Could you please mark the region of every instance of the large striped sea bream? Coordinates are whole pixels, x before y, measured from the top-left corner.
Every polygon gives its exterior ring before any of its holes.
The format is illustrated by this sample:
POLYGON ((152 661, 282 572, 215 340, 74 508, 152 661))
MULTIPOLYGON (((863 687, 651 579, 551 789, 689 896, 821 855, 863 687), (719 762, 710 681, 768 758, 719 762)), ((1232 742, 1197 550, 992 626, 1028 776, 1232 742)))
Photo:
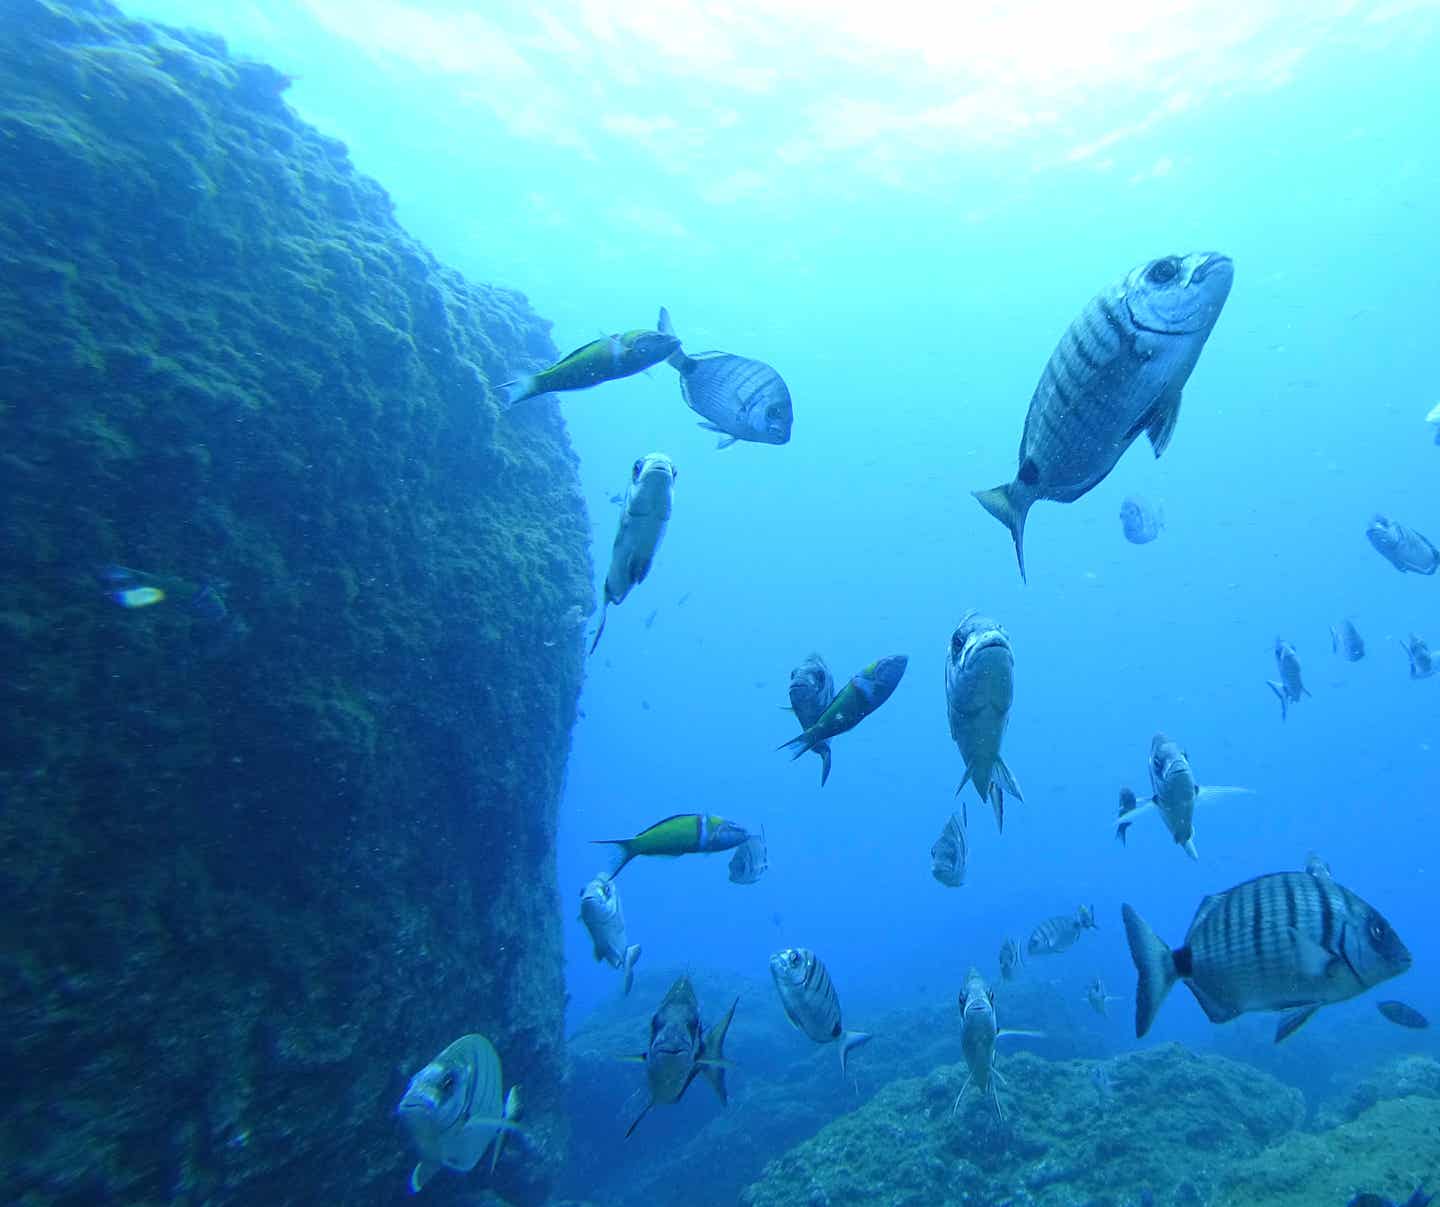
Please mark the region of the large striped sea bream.
POLYGON ((1157 458, 1164 452, 1174 432, 1183 389, 1228 296, 1233 280, 1233 262, 1223 254, 1201 252, 1163 257, 1133 269, 1126 277, 1095 296, 1068 327, 1047 363, 1030 402, 1020 446, 1018 473, 1010 483, 974 493, 984 508, 1010 529, 1024 579, 1023 533, 1027 511, 1039 498, 1071 503, 1102 482, 1140 432, 1147 432, 1157 458))
MULTIPOLYGON (((793 423, 792 401, 786 384, 776 370, 764 362, 722 351, 706 351, 689 354, 678 348, 666 360, 679 373, 682 397, 689 407, 704 418, 699 426, 720 436, 717 447, 723 450, 740 440, 778 445, 789 442, 793 423)), ((666 337, 675 335, 667 310, 661 309, 659 329, 666 337)))
POLYGON ((826 967, 813 951, 803 948, 787 948, 772 955, 769 962, 771 973, 785 1013, 791 1024, 816 1043, 840 1042, 839 1052, 842 1075, 846 1073, 848 1053, 871 1038, 867 1033, 844 1030, 838 997, 826 967))
POLYGON ((1410 968, 1412 955, 1380 912, 1334 880, 1323 862, 1312 858, 1305 872, 1269 873, 1203 899, 1180 947, 1172 951, 1129 904, 1122 906, 1126 936, 1138 974, 1136 1002, 1136 1038, 1146 1035, 1164 999, 1177 980, 1185 981, 1211 1022, 1225 1022, 1252 1011, 1284 1011, 1274 1038, 1279 1042, 1303 1025, 1321 1006, 1350 999, 1410 968))

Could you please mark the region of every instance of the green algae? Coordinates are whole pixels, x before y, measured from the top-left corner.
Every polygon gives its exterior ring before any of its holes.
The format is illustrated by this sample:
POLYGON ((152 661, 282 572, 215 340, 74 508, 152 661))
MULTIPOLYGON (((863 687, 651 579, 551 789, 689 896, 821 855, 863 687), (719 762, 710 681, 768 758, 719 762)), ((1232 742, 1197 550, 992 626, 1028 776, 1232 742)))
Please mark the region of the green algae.
POLYGON ((530 1148, 508 1147, 497 1186, 514 1201, 537 1201, 564 1155, 562 981, 552 852, 555 816, 583 662, 573 643, 546 644, 568 609, 592 604, 587 521, 575 487, 575 459, 553 405, 501 420, 492 393, 509 364, 554 354, 547 326, 518 294, 464 281, 403 234, 382 188, 353 171, 342 146, 305 126, 284 103, 281 73, 230 58, 219 39, 127 20, 102 0, 13 0, 0 49, 0 143, 11 171, 0 191, 0 560, 0 697, 8 711, 0 758, 0 971, 7 1026, 0 1047, 12 1091, 0 1108, 6 1202, 395 1201, 410 1161, 389 1114, 407 1076, 459 1033, 484 1030, 525 1092, 530 1148), (130 614, 103 601, 92 571, 107 562, 223 585, 235 640, 207 649, 202 626, 169 604, 130 614))

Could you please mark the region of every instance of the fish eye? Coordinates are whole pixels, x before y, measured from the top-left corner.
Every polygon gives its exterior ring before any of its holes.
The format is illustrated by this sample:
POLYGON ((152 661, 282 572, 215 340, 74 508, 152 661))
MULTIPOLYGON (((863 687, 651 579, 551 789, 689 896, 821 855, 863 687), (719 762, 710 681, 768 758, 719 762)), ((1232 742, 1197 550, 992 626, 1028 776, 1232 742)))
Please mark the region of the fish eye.
POLYGON ((1370 924, 1368 930, 1369 936, 1373 943, 1379 944, 1384 938, 1386 933, 1386 925, 1381 919, 1373 919, 1370 924))
POLYGON ((952 635, 951 644, 951 649, 953 653, 957 654, 961 653, 964 647, 964 638, 961 630, 957 629, 952 635))
POLYGON ((634 463, 632 469, 632 480, 638 483, 643 466, 643 460, 637 459, 634 463))
POLYGON ((456 1078, 453 1071, 447 1071, 440 1081, 439 1086, 442 1093, 447 1094, 454 1088, 456 1078))
POLYGON ((798 952, 792 949, 788 955, 788 965, 793 968, 800 966, 801 960, 798 952))
POLYGON ((1172 280, 1177 276, 1180 267, 1178 259, 1172 256, 1159 260, 1152 264, 1146 275, 1149 282, 1156 284, 1163 284, 1172 280))

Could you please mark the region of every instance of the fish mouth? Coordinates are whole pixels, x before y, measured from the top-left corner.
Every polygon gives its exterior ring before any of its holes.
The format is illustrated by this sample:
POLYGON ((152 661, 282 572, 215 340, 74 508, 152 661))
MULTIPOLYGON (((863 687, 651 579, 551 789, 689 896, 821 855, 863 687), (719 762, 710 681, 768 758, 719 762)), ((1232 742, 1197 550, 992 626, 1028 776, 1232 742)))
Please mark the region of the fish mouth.
POLYGON ((1233 262, 1231 258, 1221 253, 1210 253, 1191 274, 1191 283, 1198 283, 1203 281, 1209 276, 1221 273, 1233 278, 1233 262))
POLYGON ((1006 635, 996 630, 990 630, 985 632, 973 635, 966 641, 962 654, 962 663, 967 664, 984 652, 991 649, 1001 649, 1010 654, 1010 644, 1006 635))

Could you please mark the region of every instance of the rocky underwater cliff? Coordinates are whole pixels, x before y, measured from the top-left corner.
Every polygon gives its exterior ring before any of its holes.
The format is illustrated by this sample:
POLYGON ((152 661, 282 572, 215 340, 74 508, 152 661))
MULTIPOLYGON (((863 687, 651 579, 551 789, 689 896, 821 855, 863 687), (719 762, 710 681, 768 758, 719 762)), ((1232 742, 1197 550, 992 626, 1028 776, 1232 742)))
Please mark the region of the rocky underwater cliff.
MULTIPOLYGON (((544 401, 500 418, 492 388, 513 370, 553 355, 547 326, 518 294, 465 282, 402 232, 383 189, 354 171, 343 146, 302 123, 282 99, 288 80, 266 66, 232 59, 218 39, 128 20, 103 0, 10 0, 0 43, 0 258, 0 699, 0 916, 4 934, 0 1199, 28 1203, 395 1203, 414 1159, 393 1115, 408 1076, 464 1031, 487 1033, 525 1094, 526 1144, 507 1145, 493 1185, 514 1202, 539 1201, 566 1151, 560 923, 552 859, 555 818, 583 666, 576 621, 593 606, 586 516, 559 411, 544 401)), ((460 1180, 440 1177, 425 1195, 455 1202, 460 1180)))

